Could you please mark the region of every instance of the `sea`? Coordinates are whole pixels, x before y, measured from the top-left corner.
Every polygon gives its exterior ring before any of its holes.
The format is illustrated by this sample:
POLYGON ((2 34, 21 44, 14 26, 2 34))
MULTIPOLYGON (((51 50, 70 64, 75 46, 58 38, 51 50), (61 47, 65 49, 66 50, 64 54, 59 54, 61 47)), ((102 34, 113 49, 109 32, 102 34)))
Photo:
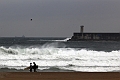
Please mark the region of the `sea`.
POLYGON ((6 37, 1 37, 0 40, 0 72, 29 72, 29 69, 24 69, 27 67, 29 67, 30 63, 31 63, 35 62, 38 66, 38 67, 37 71, 40 72, 120 72, 120 41, 66 41, 70 39, 71 38, 63 37, 6 37))

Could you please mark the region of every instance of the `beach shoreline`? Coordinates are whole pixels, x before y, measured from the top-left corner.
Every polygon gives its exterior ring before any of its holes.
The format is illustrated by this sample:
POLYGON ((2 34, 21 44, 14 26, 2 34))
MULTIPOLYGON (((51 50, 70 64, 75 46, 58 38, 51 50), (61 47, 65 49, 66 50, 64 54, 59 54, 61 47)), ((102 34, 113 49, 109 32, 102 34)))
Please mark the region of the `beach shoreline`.
POLYGON ((0 80, 119 80, 120 78, 120 72, 0 72, 0 80))

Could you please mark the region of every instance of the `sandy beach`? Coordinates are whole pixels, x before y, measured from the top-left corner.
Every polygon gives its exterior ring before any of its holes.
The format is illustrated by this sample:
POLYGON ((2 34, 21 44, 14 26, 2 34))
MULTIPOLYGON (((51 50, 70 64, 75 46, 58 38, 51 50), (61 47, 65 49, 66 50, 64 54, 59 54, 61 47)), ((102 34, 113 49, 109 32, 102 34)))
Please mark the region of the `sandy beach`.
POLYGON ((118 72, 112 72, 106 73, 108 72, 102 73, 102 72, 100 73, 96 72, 98 73, 94 72, 96 73, 81 72, 0 72, 0 80, 120 80, 120 73, 118 72))

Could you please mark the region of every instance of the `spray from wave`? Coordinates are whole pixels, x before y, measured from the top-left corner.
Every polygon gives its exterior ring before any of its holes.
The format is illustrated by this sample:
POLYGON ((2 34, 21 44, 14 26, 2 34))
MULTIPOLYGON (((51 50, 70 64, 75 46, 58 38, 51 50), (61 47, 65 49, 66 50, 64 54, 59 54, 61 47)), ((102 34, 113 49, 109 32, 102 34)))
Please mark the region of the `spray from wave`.
MULTIPOLYGON (((120 51, 114 51, 108 52, 100 51, 96 51, 84 49, 80 48, 82 49, 66 48, 67 47, 63 44, 60 45, 62 45, 62 49, 59 44, 60 43, 47 43, 43 45, 31 46, 27 47, 19 46, 12 46, 8 48, 1 46, 0 49, 0 57, 1 55, 0 62, 0 67, 6 67, 13 66, 11 67, 18 66, 28 66, 30 62, 36 61, 35 62, 42 67, 44 66, 45 67, 58 67, 62 69, 72 70, 79 71, 93 71, 92 69, 96 70, 94 71, 98 71, 99 67, 102 67, 101 69, 102 71, 106 71, 106 68, 103 68, 104 67, 113 67, 108 70, 112 70, 116 69, 115 67, 117 66, 117 69, 120 65, 119 63, 120 61, 120 51)), ((40 67, 39 69, 41 69, 40 67)))
POLYGON ((55 41, 60 42, 65 42, 69 40, 71 38, 59 38, 61 39, 57 38, 53 39, 55 38, 51 39, 41 39, 38 41, 53 41, 57 42, 55 41))
POLYGON ((51 40, 54 41, 60 41, 65 42, 69 40, 71 38, 65 38, 67 39, 59 40, 51 40))

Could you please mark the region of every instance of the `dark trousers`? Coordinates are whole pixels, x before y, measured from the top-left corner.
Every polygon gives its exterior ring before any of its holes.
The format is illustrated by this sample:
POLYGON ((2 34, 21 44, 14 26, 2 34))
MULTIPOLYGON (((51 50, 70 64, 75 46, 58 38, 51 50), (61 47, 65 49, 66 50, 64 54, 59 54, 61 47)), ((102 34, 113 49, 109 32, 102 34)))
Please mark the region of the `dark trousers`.
POLYGON ((34 68, 34 72, 37 72, 36 69, 37 68, 34 68))
POLYGON ((30 69, 30 72, 32 72, 32 69, 30 69))

